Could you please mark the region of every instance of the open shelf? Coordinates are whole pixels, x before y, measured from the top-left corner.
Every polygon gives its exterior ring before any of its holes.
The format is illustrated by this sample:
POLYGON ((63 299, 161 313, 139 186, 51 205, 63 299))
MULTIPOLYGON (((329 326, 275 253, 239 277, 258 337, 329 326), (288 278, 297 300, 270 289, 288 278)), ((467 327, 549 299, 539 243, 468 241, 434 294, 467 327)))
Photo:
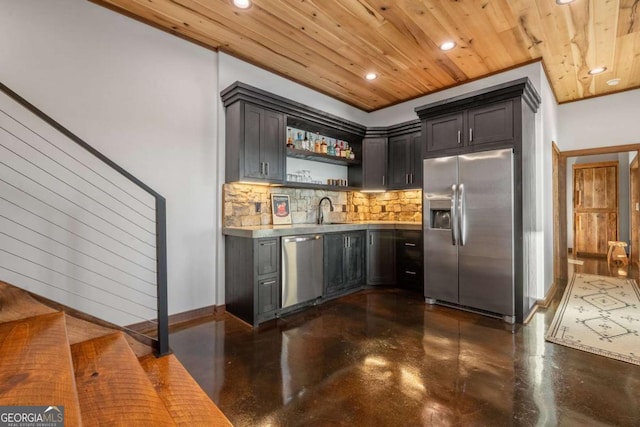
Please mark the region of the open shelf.
POLYGON ((286 152, 286 156, 297 158, 338 165, 342 165, 346 166, 353 165, 357 165, 361 164, 361 160, 357 159, 352 160, 344 158, 333 156, 326 154, 311 152, 311 151, 288 148, 287 147, 286 152))

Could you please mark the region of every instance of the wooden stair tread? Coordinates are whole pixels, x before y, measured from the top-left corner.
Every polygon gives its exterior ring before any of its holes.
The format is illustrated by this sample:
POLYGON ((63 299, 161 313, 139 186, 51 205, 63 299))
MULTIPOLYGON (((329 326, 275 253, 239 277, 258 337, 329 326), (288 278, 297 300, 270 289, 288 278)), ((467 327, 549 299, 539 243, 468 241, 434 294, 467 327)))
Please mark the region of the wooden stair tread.
POLYGON ((0 405, 51 406, 64 406, 65 426, 82 426, 80 416, 78 399, 71 355, 67 338, 64 312, 56 312, 0 324, 0 405))
POLYGON ((27 292, 4 282, 0 281, 0 322, 6 322, 33 317, 44 314, 55 313, 59 311, 49 307, 37 301, 27 292))
POLYGON ((163 426, 175 424, 132 350, 121 332, 116 333, 71 345, 71 353, 73 360, 81 412, 85 426, 98 425, 120 426, 143 425, 163 426))
POLYGON ((191 426, 207 425, 212 426, 232 426, 227 418, 210 399, 175 356, 171 355, 157 358, 151 354, 140 358, 140 364, 147 374, 164 404, 176 423, 176 425, 191 426))
MULTIPOLYGON (((66 311, 66 320, 67 336, 70 344, 73 344, 109 334, 113 333, 116 329, 94 323, 92 321, 79 318, 68 312, 68 308, 62 305, 56 305, 58 309, 49 306, 38 298, 33 296, 28 292, 7 283, 0 281, 0 323, 10 321, 31 317, 42 314, 53 313, 60 311, 66 311)), ((153 348, 137 340, 129 335, 125 335, 125 337, 134 351, 137 357, 140 357, 151 353, 153 348)))

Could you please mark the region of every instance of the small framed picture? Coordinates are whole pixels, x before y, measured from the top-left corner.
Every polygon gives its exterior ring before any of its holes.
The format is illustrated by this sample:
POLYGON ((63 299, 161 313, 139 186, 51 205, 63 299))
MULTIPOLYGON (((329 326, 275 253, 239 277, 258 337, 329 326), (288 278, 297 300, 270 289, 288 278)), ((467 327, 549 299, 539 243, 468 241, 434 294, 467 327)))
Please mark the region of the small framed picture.
POLYGON ((290 202, 289 195, 271 194, 273 224, 276 225, 288 224, 292 224, 291 214, 290 209, 290 202))

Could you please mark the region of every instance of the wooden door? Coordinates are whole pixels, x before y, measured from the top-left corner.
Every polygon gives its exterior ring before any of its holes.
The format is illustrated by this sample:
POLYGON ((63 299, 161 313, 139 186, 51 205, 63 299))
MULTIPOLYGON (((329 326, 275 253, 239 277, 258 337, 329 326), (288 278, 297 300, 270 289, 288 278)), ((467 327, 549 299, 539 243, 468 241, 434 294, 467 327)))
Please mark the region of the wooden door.
POLYGON ((573 166, 574 245, 574 253, 600 256, 606 256, 608 248, 607 241, 618 240, 618 162, 599 162, 601 163, 577 164, 573 166))
POLYGON ((640 235, 639 231, 640 223, 640 172, 638 156, 640 152, 635 152, 635 157, 630 166, 630 200, 631 236, 631 253, 630 258, 632 263, 638 263, 640 260, 640 235))

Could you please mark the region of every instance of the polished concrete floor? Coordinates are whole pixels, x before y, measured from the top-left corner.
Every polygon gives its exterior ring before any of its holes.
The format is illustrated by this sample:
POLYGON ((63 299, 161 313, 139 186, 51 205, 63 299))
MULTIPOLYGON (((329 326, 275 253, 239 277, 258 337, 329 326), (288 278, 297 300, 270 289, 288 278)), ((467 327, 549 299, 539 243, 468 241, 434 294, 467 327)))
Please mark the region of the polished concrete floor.
MULTIPOLYGON (((202 387, 236 426, 556 426, 640 426, 640 367, 546 342, 544 336, 562 294, 562 288, 556 295, 550 307, 535 314, 529 324, 512 330, 499 320, 438 306, 425 305, 420 295, 402 290, 382 289, 354 294, 279 320, 254 330, 228 314, 173 332, 170 340, 174 352, 202 387)), ((584 266, 569 265, 577 271, 611 275, 604 262, 587 260, 584 266)), ((631 269, 628 276, 637 278, 637 269, 631 269)))

